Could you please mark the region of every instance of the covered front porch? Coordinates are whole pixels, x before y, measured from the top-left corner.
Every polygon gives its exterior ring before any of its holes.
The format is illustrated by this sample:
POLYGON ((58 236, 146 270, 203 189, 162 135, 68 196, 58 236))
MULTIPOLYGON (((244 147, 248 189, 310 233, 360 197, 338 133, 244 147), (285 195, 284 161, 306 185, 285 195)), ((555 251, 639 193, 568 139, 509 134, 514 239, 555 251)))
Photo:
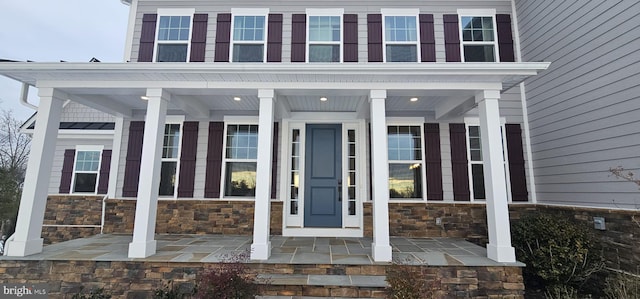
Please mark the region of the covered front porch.
MULTIPOLYGON (((2 70, 4 74, 38 87, 41 99, 34 132, 32 153, 25 180, 30 183, 23 194, 16 233, 9 241, 8 255, 20 257, 42 252, 43 242, 40 236, 53 157, 46 152, 48 148, 54 147, 63 103, 70 100, 117 116, 116 130, 122 130, 123 122, 144 118, 144 136, 139 167, 148 175, 140 175, 137 185, 134 232, 128 250, 127 258, 144 258, 156 256, 161 249, 155 231, 157 216, 164 129, 168 116, 175 115, 206 121, 223 119, 228 116, 253 116, 257 124, 255 204, 253 219, 251 254, 253 260, 268 261, 275 252, 274 240, 270 238, 272 181, 277 179, 273 172, 274 121, 309 119, 309 111, 315 112, 313 122, 345 124, 345 120, 359 120, 358 129, 364 137, 367 121, 370 125, 369 163, 364 155, 357 160, 371 170, 371 181, 361 180, 360 195, 355 201, 357 207, 371 202, 373 223, 370 259, 374 262, 390 262, 394 258, 389 226, 389 163, 387 137, 387 122, 389 117, 413 117, 436 122, 458 117, 476 107, 482 141, 482 153, 485 169, 486 202, 489 244, 485 253, 491 260, 502 263, 515 263, 515 254, 510 241, 499 104, 501 93, 548 66, 543 63, 385 65, 311 65, 300 68, 295 65, 243 65, 95 64, 11 64, 10 70, 2 70), (406 105, 410 96, 422 99, 418 107, 406 105), (328 105, 318 107, 318 101, 326 97, 335 99, 328 105), (244 102, 238 107, 228 108, 237 96, 244 102)), ((126 157, 113 157, 108 197, 117 198, 124 194, 117 187, 119 161, 126 157)), ((339 177, 334 177, 337 202, 347 191, 348 184, 341 184, 339 177)), ((121 153, 122 134, 115 133, 113 152, 121 153)), ((279 201, 287 201, 286 188, 280 188, 279 201)), ((287 178, 289 169, 281 167, 279 178, 287 178)), ((366 177, 366 167, 360 166, 359 177, 366 177)), ((343 221, 337 228, 342 231, 349 229, 343 221)), ((426 196, 417 196, 426 204, 426 196)))

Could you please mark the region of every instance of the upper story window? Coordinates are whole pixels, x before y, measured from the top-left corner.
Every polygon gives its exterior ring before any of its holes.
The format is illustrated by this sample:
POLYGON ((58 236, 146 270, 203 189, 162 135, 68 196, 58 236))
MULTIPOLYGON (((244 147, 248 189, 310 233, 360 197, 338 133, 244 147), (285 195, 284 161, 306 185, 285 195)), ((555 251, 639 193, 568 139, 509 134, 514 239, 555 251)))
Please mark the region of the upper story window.
POLYGON ((342 45, 343 41, 342 26, 342 16, 344 13, 344 9, 306 9, 307 17, 307 62, 342 62, 342 45))
POLYGON ((389 171, 389 194, 390 198, 423 199, 423 173, 424 169, 423 165, 422 132, 421 126, 417 125, 390 125, 388 128, 388 149, 389 171))
POLYGON ((418 24, 418 10, 396 9, 382 9, 383 19, 383 24, 384 32, 383 37, 385 57, 385 62, 418 62, 419 45, 418 24))
POLYGON ((73 193, 91 193, 95 194, 97 190, 99 172, 101 160, 102 146, 78 146, 76 149, 73 177, 73 193))
POLYGON ((460 26, 461 30, 460 35, 462 56, 465 62, 495 62, 499 61, 497 53, 497 38, 495 18, 495 11, 491 10, 459 10, 460 26))
POLYGON ((232 33, 232 62, 264 62, 266 58, 266 46, 267 18, 268 10, 259 10, 255 9, 249 10, 241 9, 235 9, 231 11, 233 16, 232 33))
POLYGON ((185 10, 179 9, 158 9, 158 18, 156 50, 155 58, 157 62, 186 62, 189 58, 189 51, 194 10, 190 9, 185 10))

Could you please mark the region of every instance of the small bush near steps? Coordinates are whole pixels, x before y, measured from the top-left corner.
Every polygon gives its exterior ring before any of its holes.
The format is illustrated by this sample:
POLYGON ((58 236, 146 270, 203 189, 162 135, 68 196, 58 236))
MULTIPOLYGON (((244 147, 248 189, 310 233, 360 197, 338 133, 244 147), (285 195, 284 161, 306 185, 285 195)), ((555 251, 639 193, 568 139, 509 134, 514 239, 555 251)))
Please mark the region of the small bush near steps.
POLYGON ((244 299, 253 298, 258 295, 259 287, 255 280, 255 276, 248 273, 248 269, 245 263, 249 258, 249 252, 245 252, 240 254, 229 257, 224 263, 220 263, 216 268, 205 270, 199 278, 197 282, 196 291, 194 297, 199 299, 222 298, 244 299))
POLYGON ((429 275, 427 275, 425 267, 414 267, 400 263, 395 263, 387 269, 386 278, 388 285, 386 292, 387 298, 394 299, 414 299, 435 298, 435 292, 438 281, 432 280, 428 280, 429 275))

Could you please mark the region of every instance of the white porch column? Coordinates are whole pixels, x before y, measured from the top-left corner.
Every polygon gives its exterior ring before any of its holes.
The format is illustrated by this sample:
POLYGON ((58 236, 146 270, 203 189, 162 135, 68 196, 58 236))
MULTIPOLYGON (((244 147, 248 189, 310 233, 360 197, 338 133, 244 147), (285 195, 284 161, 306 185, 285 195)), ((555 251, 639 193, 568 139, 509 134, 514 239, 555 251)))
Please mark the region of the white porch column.
POLYGON ((388 152, 385 101, 387 94, 385 90, 370 90, 371 133, 372 171, 373 221, 373 235, 372 254, 375 262, 388 262, 392 260, 392 251, 389 240, 389 214, 388 210, 389 190, 388 152))
POLYGON ((147 95, 148 99, 145 123, 141 164, 141 174, 139 178, 138 191, 133 235, 133 239, 129 246, 128 258, 144 258, 156 253, 155 227, 156 223, 158 195, 159 191, 161 162, 164 131, 167 106, 170 96, 167 92, 161 89, 147 89, 147 95))
POLYGON ((268 89, 258 91, 258 96, 260 101, 259 112, 258 137, 256 181, 253 242, 251 246, 251 260, 265 260, 269 258, 271 253, 270 232, 270 202, 272 153, 274 110, 274 90, 268 89))
POLYGON ((25 186, 22 193, 16 227, 12 240, 8 241, 6 255, 20 257, 42 252, 43 246, 42 229, 53 162, 53 152, 55 148, 63 102, 69 97, 53 88, 39 88, 40 101, 37 113, 35 126, 25 178, 25 186))
POLYGON ((480 120, 480 125, 482 144, 482 150, 484 165, 484 172, 486 196, 487 221, 488 225, 489 244, 487 246, 487 254, 490 259, 500 262, 515 262, 515 249, 511 246, 510 227, 506 182, 503 155, 502 136, 501 131, 498 99, 500 98, 500 91, 496 90, 486 90, 476 95, 476 101, 478 105, 480 120))

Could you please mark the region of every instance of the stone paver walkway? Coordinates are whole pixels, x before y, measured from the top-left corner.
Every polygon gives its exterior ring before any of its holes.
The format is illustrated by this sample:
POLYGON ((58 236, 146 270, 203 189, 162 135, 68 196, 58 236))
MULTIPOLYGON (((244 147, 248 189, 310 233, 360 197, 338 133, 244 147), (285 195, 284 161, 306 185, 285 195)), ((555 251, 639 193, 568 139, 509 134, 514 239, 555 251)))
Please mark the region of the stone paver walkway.
MULTIPOLYGON (((209 235, 156 235, 157 245, 157 254, 143 259, 131 259, 127 257, 128 246, 132 239, 132 235, 104 234, 45 246, 42 253, 24 257, 0 257, 0 259, 15 260, 82 260, 105 261, 144 261, 167 262, 199 262, 212 263, 228 261, 234 256, 249 252, 252 240, 251 236, 209 235)), ((315 264, 375 265, 371 256, 371 238, 336 238, 271 236, 272 252, 270 259, 259 263, 315 264)), ((391 237, 394 262, 403 264, 441 266, 524 266, 520 263, 499 263, 486 258, 486 249, 461 239, 451 238, 415 238, 391 237)))

